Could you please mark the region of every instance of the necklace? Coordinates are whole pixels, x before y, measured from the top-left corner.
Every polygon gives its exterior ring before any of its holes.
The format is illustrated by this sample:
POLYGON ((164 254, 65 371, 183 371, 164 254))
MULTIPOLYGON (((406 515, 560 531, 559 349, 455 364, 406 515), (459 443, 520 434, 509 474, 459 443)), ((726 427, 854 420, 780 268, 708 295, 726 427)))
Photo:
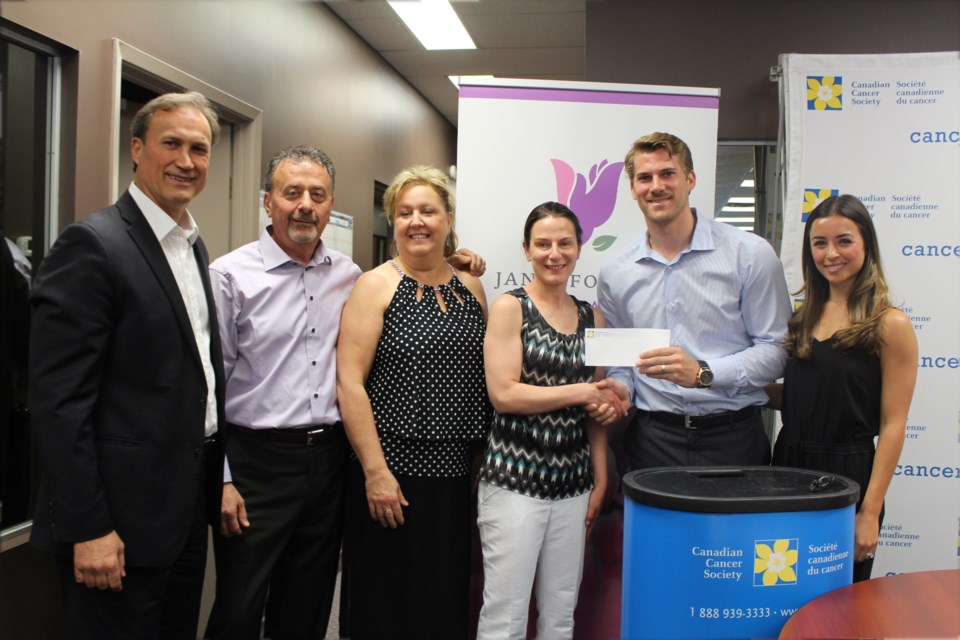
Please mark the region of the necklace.
MULTIPOLYGON (((414 282, 417 288, 422 291, 426 288, 430 288, 432 289, 436 287, 446 286, 448 283, 441 283, 437 285, 426 285, 407 273, 401 266, 399 258, 395 259, 391 259, 390 262, 391 266, 396 270, 401 277, 408 277, 414 282)), ((446 267, 448 267, 452 276, 455 275, 453 268, 448 262, 446 267)))

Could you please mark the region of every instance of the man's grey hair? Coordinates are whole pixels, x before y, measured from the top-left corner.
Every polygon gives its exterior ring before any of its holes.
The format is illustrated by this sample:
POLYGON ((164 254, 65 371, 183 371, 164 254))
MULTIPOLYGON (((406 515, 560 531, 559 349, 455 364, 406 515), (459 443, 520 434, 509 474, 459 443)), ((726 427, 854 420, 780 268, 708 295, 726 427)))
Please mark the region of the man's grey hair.
POLYGON ((274 174, 280 163, 286 160, 296 163, 309 161, 324 167, 330 177, 331 183, 331 193, 333 193, 335 185, 335 168, 332 159, 324 152, 316 147, 305 145, 296 145, 282 150, 273 156, 268 165, 266 176, 264 182, 264 189, 267 193, 271 192, 274 174))

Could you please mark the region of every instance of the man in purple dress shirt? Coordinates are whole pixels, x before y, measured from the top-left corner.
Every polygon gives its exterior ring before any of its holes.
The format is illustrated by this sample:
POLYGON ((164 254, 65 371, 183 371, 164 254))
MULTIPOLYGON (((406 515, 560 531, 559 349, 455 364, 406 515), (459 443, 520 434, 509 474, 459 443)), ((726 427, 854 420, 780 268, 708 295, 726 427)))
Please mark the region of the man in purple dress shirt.
POLYGON ((234 428, 228 443, 219 536, 214 539, 217 574, 216 598, 208 629, 210 638, 259 638, 266 608, 266 634, 273 637, 322 638, 325 634, 334 592, 341 538, 344 476, 348 450, 336 398, 335 353, 341 310, 361 271, 348 256, 329 248, 320 238, 333 209, 335 169, 329 157, 317 148, 298 146, 281 151, 270 160, 265 181, 264 206, 272 222, 256 240, 216 260, 209 268, 223 345, 226 380, 226 419, 234 428))

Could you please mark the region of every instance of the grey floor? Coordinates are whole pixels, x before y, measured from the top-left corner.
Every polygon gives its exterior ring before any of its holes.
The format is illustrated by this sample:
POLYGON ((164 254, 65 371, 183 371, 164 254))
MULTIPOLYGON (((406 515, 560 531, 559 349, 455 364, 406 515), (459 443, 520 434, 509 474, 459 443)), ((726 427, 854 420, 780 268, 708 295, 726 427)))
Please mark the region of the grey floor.
POLYGON ((339 629, 340 590, 340 582, 341 574, 338 570, 337 577, 336 587, 329 621, 327 631, 325 636, 325 640, 340 640, 339 629))

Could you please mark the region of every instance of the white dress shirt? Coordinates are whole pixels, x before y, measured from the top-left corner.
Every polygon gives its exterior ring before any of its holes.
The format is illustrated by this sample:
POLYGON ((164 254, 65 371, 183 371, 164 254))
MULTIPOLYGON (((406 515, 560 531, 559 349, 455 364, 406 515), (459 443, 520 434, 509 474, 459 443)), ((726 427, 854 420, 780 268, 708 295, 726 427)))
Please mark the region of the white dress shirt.
POLYGON ((135 183, 131 183, 129 191, 155 234, 159 242, 177 283, 190 320, 200 356, 207 386, 205 436, 210 436, 217 432, 217 405, 215 393, 215 375, 210 352, 210 333, 211 329, 210 314, 197 261, 192 248, 199 236, 199 230, 188 210, 182 218, 179 225, 164 211, 138 188, 135 183))

